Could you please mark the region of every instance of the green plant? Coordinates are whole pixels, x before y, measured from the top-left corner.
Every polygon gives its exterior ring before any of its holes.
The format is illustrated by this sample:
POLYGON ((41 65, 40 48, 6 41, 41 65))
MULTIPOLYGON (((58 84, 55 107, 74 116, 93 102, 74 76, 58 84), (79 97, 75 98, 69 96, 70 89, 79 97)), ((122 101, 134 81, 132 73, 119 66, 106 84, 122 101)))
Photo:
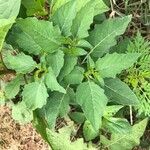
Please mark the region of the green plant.
MULTIPOLYGON (((32 17, 18 18, 8 34, 2 49, 1 56, 1 60, 4 67, 16 74, 13 80, 6 84, 1 91, 1 99, 5 99, 6 104, 11 101, 12 113, 13 118, 20 123, 25 123, 32 122, 38 131, 54 150, 61 149, 69 150, 78 149, 96 149, 102 147, 101 143, 106 147, 105 140, 101 140, 96 143, 91 141, 105 132, 106 138, 109 138, 109 133, 116 138, 125 133, 135 133, 131 130, 136 127, 140 130, 136 137, 136 141, 132 138, 130 139, 131 143, 130 147, 125 149, 129 149, 139 144, 139 140, 143 133, 147 123, 147 119, 144 120, 132 127, 126 118, 114 115, 125 106, 137 106, 139 102, 136 96, 128 86, 117 77, 124 70, 133 66, 141 55, 139 52, 133 53, 111 53, 110 48, 116 45, 118 37, 124 33, 128 25, 131 20, 131 16, 125 16, 121 18, 109 19, 104 20, 101 24, 95 24, 93 21, 94 16, 101 14, 109 10, 102 0, 55 0, 50 2, 50 11, 44 14, 37 12, 39 5, 37 9, 31 7, 37 5, 25 5, 23 0, 22 3, 26 8, 26 15, 32 17), (79 132, 80 128, 83 132, 83 134, 79 132), (87 143, 82 142, 84 138, 87 143), (32 16, 34 11, 35 18, 32 16), (44 17, 49 13, 49 16, 44 17), (56 129, 59 133, 55 132, 56 129)), ((45 12, 44 2, 39 0, 34 2, 39 4, 45 12)), ((7 2, 0 0, 0 8, 7 2)), ((17 2, 12 9, 20 9, 17 2)), ((23 10, 21 7, 19 16, 21 16, 23 10)), ((0 16, 5 16, 2 12, 0 16)), ((122 148, 119 144, 117 148, 122 148)), ((12 3, 10 0, 6 3, 12 3)), ((4 37, 1 38, 4 42, 4 37)))
POLYGON ((150 42, 144 39, 139 32, 138 32, 136 37, 131 40, 128 45, 127 48, 127 52, 135 53, 136 52, 141 53, 141 55, 135 65, 128 70, 127 69, 127 74, 128 74, 125 78, 125 82, 130 85, 133 90, 136 94, 138 98, 140 103, 137 108, 139 113, 139 114, 143 114, 146 116, 150 116, 150 82, 149 84, 150 78, 150 42))

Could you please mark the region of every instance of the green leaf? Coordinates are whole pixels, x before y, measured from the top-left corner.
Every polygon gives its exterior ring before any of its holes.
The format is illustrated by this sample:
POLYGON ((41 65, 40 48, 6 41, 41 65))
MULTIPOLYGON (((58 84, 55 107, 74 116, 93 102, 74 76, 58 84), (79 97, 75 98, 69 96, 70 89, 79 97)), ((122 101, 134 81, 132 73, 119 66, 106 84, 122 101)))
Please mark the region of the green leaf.
POLYGON ((32 123, 34 127, 35 127, 37 132, 40 133, 40 134, 45 141, 48 142, 46 131, 47 126, 47 122, 45 120, 43 112, 43 109, 38 109, 34 111, 33 112, 33 119, 32 123))
POLYGON ((104 78, 108 77, 112 77, 115 78, 117 74, 121 73, 121 71, 126 69, 132 66, 136 61, 140 55, 141 54, 136 53, 132 53, 124 54, 112 53, 114 54, 108 54, 103 57, 98 59, 96 63, 96 70, 98 70, 99 71, 101 76, 104 78))
POLYGON ((88 53, 82 48, 76 47, 72 47, 70 48, 64 48, 64 52, 69 55, 72 56, 76 57, 74 56, 80 56, 85 55, 88 53))
POLYGON ((14 20, 17 16, 19 12, 21 1, 22 0, 0 0, 0 19, 5 18, 5 19, 14 18, 14 20))
POLYGON ((8 53, 5 53, 4 60, 3 58, 5 65, 6 65, 8 69, 10 69, 14 70, 18 73, 24 74, 32 72, 36 67, 37 65, 36 63, 31 56, 27 55, 26 55, 23 53, 22 52, 16 55, 12 55, 10 52, 6 52, 8 53))
POLYGON ((107 98, 104 93, 104 90, 102 89, 97 85, 93 82, 92 81, 88 81, 80 84, 77 89, 76 96, 76 100, 77 102, 81 107, 86 117, 90 122, 96 131, 97 130, 98 130, 100 126, 101 118, 103 115, 107 102, 107 98))
POLYGON ((124 134, 131 133, 132 129, 131 126, 127 120, 123 118, 116 118, 112 117, 108 117, 104 119, 103 122, 103 127, 107 129, 109 132, 117 134, 124 134))
POLYGON ((124 33, 128 25, 131 20, 131 16, 126 16, 126 17, 111 19, 109 19, 103 22, 102 24, 96 25, 94 30, 90 32, 90 37, 89 35, 88 40, 94 47, 92 50, 92 55, 95 57, 100 57, 107 52, 112 46, 116 45, 116 37, 124 33))
POLYGON ((110 79, 105 79, 105 94, 108 96, 109 100, 115 102, 119 104, 128 105, 138 105, 139 103, 139 102, 136 96, 133 92, 128 86, 128 85, 123 82, 117 78, 113 79, 109 78, 110 79))
POLYGON ((45 114, 46 120, 48 124, 49 128, 54 129, 57 117, 60 115, 60 116, 64 116, 68 113, 69 109, 69 95, 67 94, 63 94, 56 92, 54 92, 48 100, 47 105, 45 107, 45 114))
POLYGON ((95 63, 91 57, 89 56, 87 59, 87 65, 88 69, 96 68, 95 67, 95 63))
POLYGON ((32 16, 35 15, 33 16, 38 15, 47 15, 48 11, 47 13, 44 7, 45 7, 45 0, 22 0, 22 3, 24 7, 25 7, 27 11, 26 10, 27 16, 32 16))
POLYGON ((47 122, 48 126, 50 129, 54 129, 55 127, 56 120, 59 114, 59 110, 60 100, 61 102, 60 94, 56 93, 53 94, 53 95, 49 97, 47 103, 45 107, 45 118, 47 122))
MULTIPOLYGON (((130 52, 128 50, 128 45, 129 45, 131 41, 129 40, 132 40, 128 37, 123 38, 125 39, 119 40, 120 41, 116 44, 118 45, 113 46, 110 50, 111 53, 115 52, 120 53, 126 53, 128 51, 129 54, 130 52)), ((131 52, 134 53, 138 53, 136 50, 135 52, 131 52)), ((140 53, 140 52, 139 51, 139 53, 140 53)))
POLYGON ((52 0, 52 4, 53 4, 52 10, 51 11, 53 15, 57 10, 71 0, 52 0))
POLYGON ((7 34, 7 33, 11 27, 14 22, 14 19, 0 19, 0 52, 3 46, 4 41, 7 34))
POLYGON ((62 117, 66 116, 66 115, 69 111, 70 107, 69 104, 70 98, 68 94, 69 93, 65 94, 60 94, 60 99, 59 112, 60 117, 62 117))
POLYGON ((68 84, 80 84, 82 81, 84 77, 83 73, 84 75, 84 69, 81 67, 76 66, 69 75, 67 75, 64 79, 64 81, 68 84))
POLYGON ((112 106, 107 106, 104 112, 104 117, 111 117, 115 115, 122 107, 123 109, 123 106, 121 105, 110 105, 112 106))
POLYGON ((62 148, 66 150, 72 150, 71 142, 69 138, 70 138, 71 130, 71 129, 66 127, 66 128, 61 129, 59 132, 60 133, 55 132, 51 130, 47 129, 47 136, 50 143, 52 149, 61 150, 62 148))
POLYGON ((87 41, 82 39, 78 41, 77 46, 78 47, 86 48, 91 49, 94 47, 87 41))
POLYGON ((3 45, 3 43, 7 34, 7 33, 11 27, 13 23, 14 23, 17 16, 19 12, 21 0, 0 0, 0 52, 3 45))
MULTIPOLYGON (((94 0, 96 1, 92 1, 95 3, 94 12, 95 15, 100 14, 109 10, 109 9, 102 0, 94 0)), ((52 9, 52 13, 55 13, 57 10, 58 9, 64 5, 68 2, 72 0, 53 0, 54 5, 53 5, 52 9)), ((92 0, 76 0, 77 2, 77 6, 76 7, 78 13, 81 9, 83 7, 90 1, 92 0)))
POLYGON ((84 125, 83 126, 83 134, 86 141, 89 141, 95 139, 99 134, 99 130, 95 131, 93 128, 93 127, 89 121, 85 121, 84 125))
POLYGON ((71 31, 73 35, 73 37, 79 38, 80 39, 84 38, 88 36, 88 30, 90 27, 90 25, 93 21, 94 13, 94 9, 95 3, 92 1, 89 2, 83 7, 81 9, 77 14, 74 20, 73 19, 73 23, 72 26, 71 31), (88 16, 87 14, 88 12, 88 16))
POLYGON ((19 45, 19 47, 31 54, 37 55, 43 53, 41 52, 52 53, 56 51, 57 51, 61 44, 62 40, 62 38, 59 30, 57 27, 53 27, 52 23, 48 21, 43 20, 39 20, 35 18, 31 17, 33 18, 19 19, 17 22, 11 36, 13 37, 15 42, 19 45))
POLYGON ((76 15, 76 7, 77 1, 73 0, 72 0, 67 3, 63 5, 56 11, 52 17, 52 22, 53 20, 54 25, 58 25, 60 27, 61 33, 65 36, 70 36, 71 34, 70 29, 71 31, 72 22, 76 15))
POLYGON ((52 91, 57 91, 62 93, 66 93, 66 90, 60 85, 59 84, 57 81, 57 80, 53 71, 51 67, 49 67, 48 70, 48 72, 45 76, 45 81, 48 88, 52 91))
POLYGON ((105 3, 104 4, 105 0, 103 3, 103 0, 95 0, 94 16, 95 15, 101 14, 109 10, 109 9, 105 3))
POLYGON ((73 105, 79 105, 77 104, 75 98, 76 100, 76 95, 74 91, 74 89, 69 87, 67 90, 68 93, 70 97, 70 104, 73 105))
POLYGON ((64 53, 60 50, 58 50, 58 51, 52 54, 49 54, 46 59, 47 60, 47 64, 52 67, 52 68, 54 72, 56 77, 59 75, 60 71, 64 64, 64 53))
POLYGON ((143 120, 136 124, 132 127, 132 132, 128 133, 121 135, 123 134, 113 134, 111 138, 111 140, 106 139, 102 138, 104 139, 101 138, 101 142, 105 145, 105 149, 106 147, 110 150, 130 150, 136 146, 138 146, 140 143, 140 139, 142 136, 144 132, 148 121, 147 118, 143 120))
POLYGON ((69 115, 70 118, 74 121, 80 124, 83 124, 85 120, 86 119, 84 114, 81 112, 71 112, 69 115))
POLYGON ((40 82, 42 83, 37 82, 34 82, 30 83, 26 85, 25 86, 22 93, 23 100, 25 103, 28 109, 33 110, 38 109, 36 108, 41 108, 45 105, 47 101, 46 101, 48 97, 47 90, 44 84, 45 83, 40 82))
POLYGON ((65 127, 61 129, 60 128, 59 133, 55 132, 51 130, 47 129, 47 136, 52 149, 57 150, 64 150, 62 149, 67 150, 88 150, 87 146, 83 141, 83 139, 78 139, 77 141, 73 142, 70 141, 70 137, 71 133, 72 130, 68 127, 65 127))
POLYGON ((28 109, 25 103, 24 102, 20 102, 20 103, 13 105, 12 110, 12 115, 13 119, 21 124, 25 124, 31 122, 33 119, 33 114, 32 110, 28 109))
POLYGON ((66 55, 65 54, 64 60, 65 60, 63 68, 61 70, 59 77, 58 76, 59 81, 60 81, 71 72, 74 68, 74 67, 77 63, 77 57, 66 55))
POLYGON ((5 88, 5 94, 6 98, 10 100, 11 99, 15 98, 15 96, 19 93, 21 82, 21 80, 22 76, 17 76, 17 77, 7 84, 5 88))

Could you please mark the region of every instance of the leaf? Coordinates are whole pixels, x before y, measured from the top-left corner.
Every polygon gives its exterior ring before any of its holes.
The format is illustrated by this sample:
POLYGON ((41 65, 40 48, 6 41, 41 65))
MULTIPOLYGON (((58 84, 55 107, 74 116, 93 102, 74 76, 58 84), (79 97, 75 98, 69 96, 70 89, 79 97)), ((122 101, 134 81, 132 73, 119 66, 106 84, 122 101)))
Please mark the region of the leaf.
POLYGON ((88 53, 82 48, 76 47, 72 47, 70 48, 64 48, 64 52, 69 55, 72 56, 76 57, 74 56, 80 56, 85 55, 88 53))
POLYGON ((102 24, 96 25, 94 30, 90 32, 90 34, 88 38, 88 41, 95 47, 92 50, 92 56, 96 57, 100 57, 106 53, 112 46, 116 45, 116 37, 124 33, 128 25, 131 20, 131 16, 124 16, 126 17, 111 19, 109 19, 103 22, 102 24))
POLYGON ((5 18, 5 19, 14 18, 14 20, 17 16, 19 12, 21 1, 22 0, 0 0, 0 19, 5 18))
POLYGON ((76 5, 77 1, 73 0, 70 1, 63 5, 56 11, 52 17, 52 22, 53 20, 54 25, 58 25, 60 29, 62 34, 65 36, 70 36, 71 34, 70 29, 71 31, 72 22, 76 15, 76 5))
POLYGON ((147 123, 147 118, 143 120, 136 124, 132 127, 132 132, 128 133, 121 135, 123 134, 113 134, 111 140, 108 140, 107 139, 105 141, 103 138, 103 141, 101 138, 101 142, 104 143, 105 147, 106 149, 106 147, 110 150, 130 150, 136 146, 138 146, 140 143, 140 139, 142 136, 145 130, 147 123), (109 142, 104 142, 106 141, 107 141, 109 142))
MULTIPOLYGON (((96 1, 92 1, 95 3, 94 12, 95 15, 100 14, 109 10, 109 9, 106 5, 102 0, 94 0, 96 1)), ((58 9, 64 5, 68 2, 72 0, 54 0, 54 4, 52 10, 53 8, 52 13, 55 13, 57 10, 58 9)), ((76 0, 77 2, 77 6, 76 7, 78 13, 81 9, 83 7, 90 1, 92 0, 76 0)))
POLYGON ((80 41, 79 39, 77 46, 80 47, 85 48, 92 49, 93 47, 88 41, 81 39, 80 41))
POLYGON ((71 112, 69 115, 70 118, 74 121, 80 124, 83 124, 86 118, 85 117, 83 113, 81 112, 71 112))
POLYGON ((48 70, 48 72, 45 76, 45 82, 48 88, 52 91, 57 91, 62 93, 66 93, 65 89, 60 85, 59 84, 57 81, 57 80, 53 71, 51 67, 49 67, 48 70))
POLYGON ((112 106, 107 106, 104 112, 104 117, 111 117, 115 115, 122 107, 123 109, 123 106, 121 105, 110 105, 112 106))
POLYGON ((68 94, 69 93, 61 95, 61 99, 59 100, 61 100, 61 104, 59 109, 59 113, 60 117, 62 117, 66 116, 69 111, 70 107, 69 104, 70 98, 68 94))
POLYGON ((23 53, 22 52, 16 55, 12 55, 10 52, 6 52, 8 53, 5 53, 4 60, 3 58, 5 65, 6 65, 8 69, 10 69, 14 70, 18 73, 24 74, 32 72, 36 67, 37 65, 35 61, 33 60, 31 56, 27 55, 26 55, 23 53))
POLYGON ((37 109, 38 108, 42 108, 46 103, 46 101, 48 97, 47 90, 44 84, 45 83, 40 82, 42 83, 37 82, 34 82, 30 83, 26 85, 25 86, 23 90, 22 95, 23 100, 25 103, 28 109, 33 110, 37 109))
POLYGON ((52 54, 49 54, 46 59, 47 60, 47 64, 52 67, 52 69, 54 72, 56 77, 59 75, 60 71, 64 64, 64 53, 60 50, 58 50, 58 51, 52 54))
POLYGON ((95 63, 91 57, 89 56, 87 59, 87 66, 89 69, 94 68, 95 68, 95 63))
POLYGON ((47 13, 44 7, 45 7, 45 0, 35 0, 37 1, 33 0, 22 0, 22 3, 24 7, 25 7, 27 11, 26 10, 27 16, 39 15, 42 16, 43 15, 47 15, 48 11, 47 13))
POLYGON ((95 15, 101 14, 109 10, 109 9, 105 3, 105 1, 101 0, 95 0, 94 16, 95 15))
POLYGON ((105 93, 109 99, 111 101, 115 102, 119 104, 128 105, 138 105, 139 103, 139 102, 137 98, 133 92, 128 86, 128 85, 123 82, 117 78, 114 79, 110 78, 108 79, 106 79, 105 82, 105 93))
POLYGON ((52 149, 57 149, 55 150, 59 149, 61 150, 62 148, 66 150, 73 150, 70 148, 72 148, 70 139, 71 129, 66 127, 66 128, 61 129, 58 134, 57 132, 47 129, 47 136, 50 143, 52 149))
POLYGON ((52 8, 52 15, 61 7, 66 4, 66 3, 70 1, 71 0, 52 0, 53 7, 52 8))
POLYGON ((136 53, 120 54, 115 53, 111 54, 107 54, 103 57, 98 59, 96 63, 96 68, 100 73, 100 75, 104 78, 108 77, 112 77, 115 78, 117 74, 121 73, 121 71, 126 69, 132 66, 137 60, 140 55, 141 54, 136 53))
POLYGON ((32 124, 36 129, 37 132, 40 133, 40 134, 45 141, 48 142, 46 131, 47 126, 47 122, 45 120, 43 112, 43 109, 38 109, 34 111, 33 114, 34 118, 33 119, 32 124))
POLYGON ((74 69, 73 71, 72 69, 72 72, 64 78, 64 81, 68 84, 80 84, 82 81, 84 77, 84 69, 81 67, 76 66, 74 69))
POLYGON ((88 36, 88 30, 90 27, 90 25, 93 21, 94 13, 94 9, 95 3, 92 1, 89 2, 83 7, 81 9, 77 14, 74 20, 73 21, 72 27, 71 30, 73 37, 75 37, 79 39, 80 39, 84 38, 88 36), (87 14, 88 12, 88 16, 87 14))
POLYGON ((32 110, 31 110, 27 108, 25 103, 24 102, 20 102, 20 103, 13 105, 12 110, 12 115, 13 119, 21 124, 25 124, 31 122, 33 119, 33 114, 32 110))
POLYGON ((22 76, 17 76, 17 77, 7 84, 5 88, 5 97, 6 95, 7 99, 11 100, 10 99, 16 98, 14 97, 19 93, 21 82, 21 80, 22 76))
POLYGON ((0 52, 3 46, 4 41, 7 34, 7 33, 11 27, 14 22, 14 19, 0 19, 0 52))
POLYGON ((105 129, 106 128, 109 132, 117 134, 124 134, 131 133, 132 129, 131 127, 132 127, 126 119, 122 118, 107 117, 107 119, 106 117, 103 121, 103 125, 105 129))
POLYGON ((83 141, 83 139, 78 139, 77 141, 73 142, 70 141, 70 137, 71 133, 72 130, 68 127, 66 127, 62 128, 60 131, 59 129, 59 133, 55 132, 51 130, 47 129, 47 136, 50 144, 52 148, 52 149, 57 150, 77 150, 75 149, 82 150, 88 150, 87 146, 83 141))
POLYGON ((77 63, 77 57, 66 55, 65 54, 64 60, 65 60, 63 68, 61 70, 59 77, 58 76, 59 81, 60 81, 71 72, 74 68, 74 67, 77 63))
MULTIPOLYGON (((120 41, 116 44, 118 45, 113 46, 110 50, 111 53, 115 52, 120 53, 126 53, 128 48, 128 44, 129 45, 131 41, 129 40, 132 40, 128 37, 123 38, 125 39, 119 40, 120 41)), ((134 53, 139 53, 137 52, 131 52, 134 53)), ((130 53, 129 50, 128 53, 130 53)))
POLYGON ((4 41, 7 34, 7 33, 11 27, 13 23, 14 23, 17 16, 19 12, 21 0, 0 0, 0 51, 1 51, 3 44, 4 41))
POLYGON ((107 102, 107 98, 104 93, 103 89, 102 89, 97 85, 93 82, 92 81, 88 81, 80 84, 77 89, 76 96, 76 100, 77 102, 81 107, 87 119, 88 120, 89 120, 95 130, 98 130, 100 126, 101 118, 103 115, 107 102))
POLYGON ((68 94, 63 94, 56 92, 54 92, 49 98, 47 103, 45 107, 45 114, 46 120, 50 129, 54 129, 57 117, 60 115, 60 116, 64 116, 68 113, 69 109, 69 98, 68 94))
POLYGON ((37 19, 33 17, 32 18, 20 19, 17 22, 11 36, 13 36, 14 40, 18 45, 21 48, 25 51, 31 54, 38 55, 42 53, 42 52, 51 53, 57 51, 61 44, 62 40, 62 38, 59 30, 57 27, 53 27, 52 23, 48 21, 40 20, 37 19))
POLYGON ((93 128, 93 127, 89 121, 85 121, 84 125, 83 126, 83 134, 86 141, 89 141, 94 139, 98 136, 99 132, 99 130, 95 131, 93 128))
POLYGON ((49 96, 47 103, 45 107, 45 118, 47 122, 48 126, 50 129, 54 129, 55 127, 56 120, 59 114, 60 97, 60 94, 53 94, 50 98, 49 96))
POLYGON ((70 105, 76 105, 74 106, 79 105, 77 104, 75 98, 76 100, 76 95, 73 88, 68 87, 67 91, 70 97, 70 103, 69 101, 70 105))

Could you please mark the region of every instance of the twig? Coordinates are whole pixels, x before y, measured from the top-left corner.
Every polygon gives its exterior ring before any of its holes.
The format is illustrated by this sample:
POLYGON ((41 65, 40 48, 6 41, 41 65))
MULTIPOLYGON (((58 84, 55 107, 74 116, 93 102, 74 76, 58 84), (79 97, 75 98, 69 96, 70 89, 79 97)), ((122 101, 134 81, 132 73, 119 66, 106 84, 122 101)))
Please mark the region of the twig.
POLYGON ((133 117, 132 106, 131 105, 129 106, 130 112, 130 124, 133 125, 133 117))

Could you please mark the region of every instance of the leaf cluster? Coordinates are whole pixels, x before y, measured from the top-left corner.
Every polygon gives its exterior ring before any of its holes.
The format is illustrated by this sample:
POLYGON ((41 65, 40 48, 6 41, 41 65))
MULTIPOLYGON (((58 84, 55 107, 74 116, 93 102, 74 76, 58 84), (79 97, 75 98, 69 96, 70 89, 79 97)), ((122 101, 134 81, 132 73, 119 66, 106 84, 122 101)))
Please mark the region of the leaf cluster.
MULTIPOLYGON (((29 1, 22 0, 22 5, 26 9, 20 8, 19 2, 14 4, 12 9, 17 13, 16 8, 20 11, 19 16, 8 34, 4 44, 1 53, 3 62, 7 69, 15 72, 16 77, 4 87, 4 94, 7 101, 12 99, 12 115, 15 120, 21 123, 25 123, 32 122, 36 128, 53 149, 63 149, 67 150, 82 149, 96 149, 102 145, 110 149, 119 148, 126 150, 131 148, 139 144, 139 140, 143 133, 147 123, 147 119, 136 124, 132 127, 126 118, 115 116, 119 110, 126 106, 135 106, 139 105, 139 101, 134 93, 125 82, 122 82, 118 77, 121 72, 133 66, 141 55, 140 52, 132 52, 123 53, 111 52, 111 48, 117 44, 117 40, 125 31, 132 17, 128 16, 105 19, 101 24, 95 24, 94 17, 108 11, 109 9, 102 0, 59 0, 49 1, 50 12, 45 9, 45 0, 29 1), (130 138, 124 137, 129 145, 127 148, 119 142, 120 136, 130 132, 130 138), (111 134, 110 142, 112 142, 111 146, 108 146, 108 136, 103 137, 101 131, 111 134), (75 125, 83 131, 82 138, 78 138, 78 132, 74 127, 75 125), (97 137, 102 139, 95 145, 89 142, 97 137), (70 126, 59 129, 59 120, 61 120, 61 126, 70 126), (70 137, 77 137, 75 141, 70 141, 70 137), (140 131, 134 136, 137 127, 140 131), (43 17, 48 14, 48 19, 43 17), (89 143, 84 143, 83 138, 89 143), (25 15, 22 14, 25 10, 25 15), (55 132, 57 129, 59 133, 55 132)), ((0 8, 4 5, 8 3, 0 1, 0 8)), ((0 38, 4 41, 4 37, 0 38)))

